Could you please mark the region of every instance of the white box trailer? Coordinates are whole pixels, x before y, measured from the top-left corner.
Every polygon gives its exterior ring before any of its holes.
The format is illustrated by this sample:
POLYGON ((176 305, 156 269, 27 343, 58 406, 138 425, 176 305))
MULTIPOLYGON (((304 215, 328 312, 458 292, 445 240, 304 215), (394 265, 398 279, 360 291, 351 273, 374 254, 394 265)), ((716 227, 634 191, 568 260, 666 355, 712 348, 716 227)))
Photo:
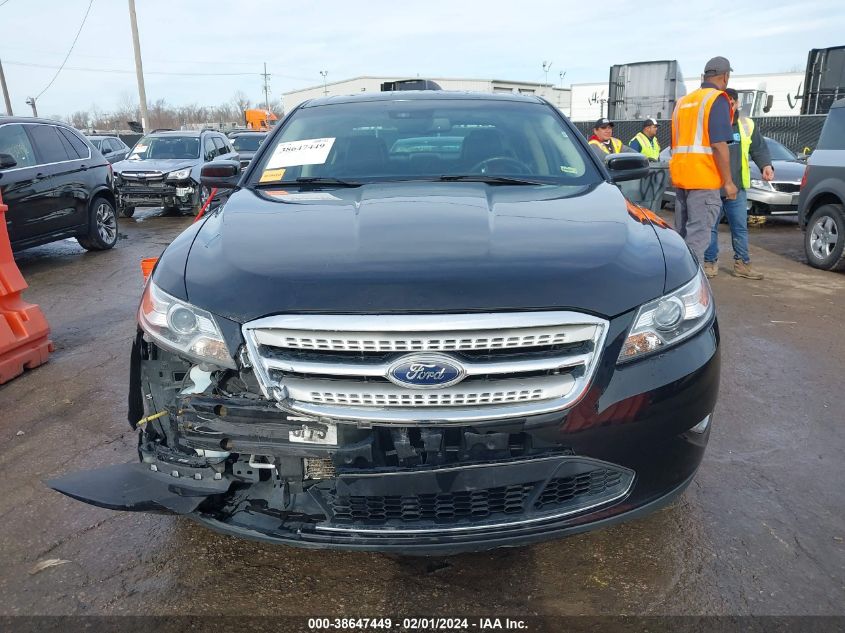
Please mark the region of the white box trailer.
POLYGON ((611 67, 608 89, 608 118, 615 120, 629 120, 650 118, 663 119, 671 117, 677 99, 685 95, 686 91, 680 67, 676 60, 662 60, 615 65, 611 67))

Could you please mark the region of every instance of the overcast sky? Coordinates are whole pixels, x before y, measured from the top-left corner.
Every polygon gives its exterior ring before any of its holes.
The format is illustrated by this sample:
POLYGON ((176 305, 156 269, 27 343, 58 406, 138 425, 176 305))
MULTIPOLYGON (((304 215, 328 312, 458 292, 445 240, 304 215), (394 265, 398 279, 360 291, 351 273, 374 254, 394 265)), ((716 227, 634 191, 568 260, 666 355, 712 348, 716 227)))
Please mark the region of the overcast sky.
MULTIPOLYGON (((737 75, 804 69, 809 49, 845 44, 845 1, 827 0, 755 2, 750 10, 735 0, 714 0, 700 3, 620 0, 594 3, 547 0, 427 0, 423 2, 372 0, 347 1, 187 0, 136 0, 148 102, 162 98, 173 104, 215 105, 229 100, 239 90, 254 100, 263 99, 261 75, 264 61, 271 75, 271 101, 277 105, 283 92, 322 83, 321 70, 327 71, 329 82, 361 75, 484 78, 544 81, 542 63, 550 60, 549 83, 564 84, 605 81, 611 64, 677 58, 686 76, 699 75, 706 59, 717 54, 729 57, 737 75)), ((64 115, 95 106, 109 112, 128 98, 138 99, 127 0, 93 0, 91 11, 65 69, 37 102, 41 116, 64 115)), ((90 0, 0 0, 0 51, 15 114, 29 114, 26 97, 41 93, 68 52, 90 0)))

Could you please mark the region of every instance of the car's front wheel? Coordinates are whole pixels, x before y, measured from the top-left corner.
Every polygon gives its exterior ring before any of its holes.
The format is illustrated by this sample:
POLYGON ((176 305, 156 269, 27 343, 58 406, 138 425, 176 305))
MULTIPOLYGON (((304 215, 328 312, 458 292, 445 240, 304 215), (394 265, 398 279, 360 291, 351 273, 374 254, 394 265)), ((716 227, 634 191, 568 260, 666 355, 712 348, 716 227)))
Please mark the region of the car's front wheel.
POLYGON ((196 216, 201 211, 202 207, 211 194, 211 190, 207 187, 202 185, 198 188, 195 203, 192 208, 192 215, 196 216))
POLYGON ((116 244, 118 237, 118 227, 117 214, 114 207, 110 201, 103 197, 98 197, 93 200, 89 210, 89 222, 88 233, 84 236, 76 237, 79 244, 87 250, 106 250, 111 248, 116 244))
POLYGON ((836 271, 845 269, 845 206, 837 204, 825 204, 818 208, 810 218, 805 235, 805 250, 808 262, 812 266, 823 270, 836 271))

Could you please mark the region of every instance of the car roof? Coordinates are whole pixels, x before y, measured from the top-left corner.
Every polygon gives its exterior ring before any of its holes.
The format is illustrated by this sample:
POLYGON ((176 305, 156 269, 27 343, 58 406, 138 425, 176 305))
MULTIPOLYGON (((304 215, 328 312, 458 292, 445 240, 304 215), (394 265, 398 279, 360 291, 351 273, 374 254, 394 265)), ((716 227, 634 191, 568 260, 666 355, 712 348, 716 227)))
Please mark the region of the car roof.
POLYGON ((845 108, 845 98, 836 101, 831 105, 831 109, 838 108, 845 108))
POLYGON ((157 131, 146 134, 146 136, 186 136, 199 137, 202 133, 212 131, 210 130, 169 130, 167 131, 157 131))
POLYGON ((42 118, 14 116, 0 115, 0 124, 15 123, 32 123, 43 124, 60 125, 60 126, 72 128, 72 126, 67 123, 62 121, 42 118))
POLYGON ((545 102, 537 96, 511 93, 490 93, 455 91, 394 91, 365 93, 352 95, 320 97, 305 102, 301 107, 313 107, 337 104, 385 101, 420 101, 475 100, 520 102, 537 104, 545 102))
POLYGON ((84 135, 89 139, 100 140, 108 138, 115 138, 119 140, 119 136, 115 134, 98 134, 96 135, 84 135))
POLYGON ((252 130, 243 131, 233 132, 230 133, 230 138, 233 138, 237 136, 245 136, 249 135, 258 136, 265 136, 269 133, 266 131, 252 130))

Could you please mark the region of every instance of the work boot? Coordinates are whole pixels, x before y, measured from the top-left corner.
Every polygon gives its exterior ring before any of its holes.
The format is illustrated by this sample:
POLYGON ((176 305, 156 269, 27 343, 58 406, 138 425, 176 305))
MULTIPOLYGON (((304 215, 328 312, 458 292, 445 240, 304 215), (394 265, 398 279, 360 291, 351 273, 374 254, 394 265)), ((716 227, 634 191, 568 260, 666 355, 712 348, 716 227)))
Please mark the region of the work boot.
POLYGON ((740 260, 734 260, 733 273, 734 276, 755 280, 760 280, 764 278, 763 274, 755 270, 752 266, 750 262, 746 263, 740 260))
POLYGON ((705 274, 707 278, 715 278, 718 274, 718 261, 710 262, 705 261, 703 268, 705 274))

